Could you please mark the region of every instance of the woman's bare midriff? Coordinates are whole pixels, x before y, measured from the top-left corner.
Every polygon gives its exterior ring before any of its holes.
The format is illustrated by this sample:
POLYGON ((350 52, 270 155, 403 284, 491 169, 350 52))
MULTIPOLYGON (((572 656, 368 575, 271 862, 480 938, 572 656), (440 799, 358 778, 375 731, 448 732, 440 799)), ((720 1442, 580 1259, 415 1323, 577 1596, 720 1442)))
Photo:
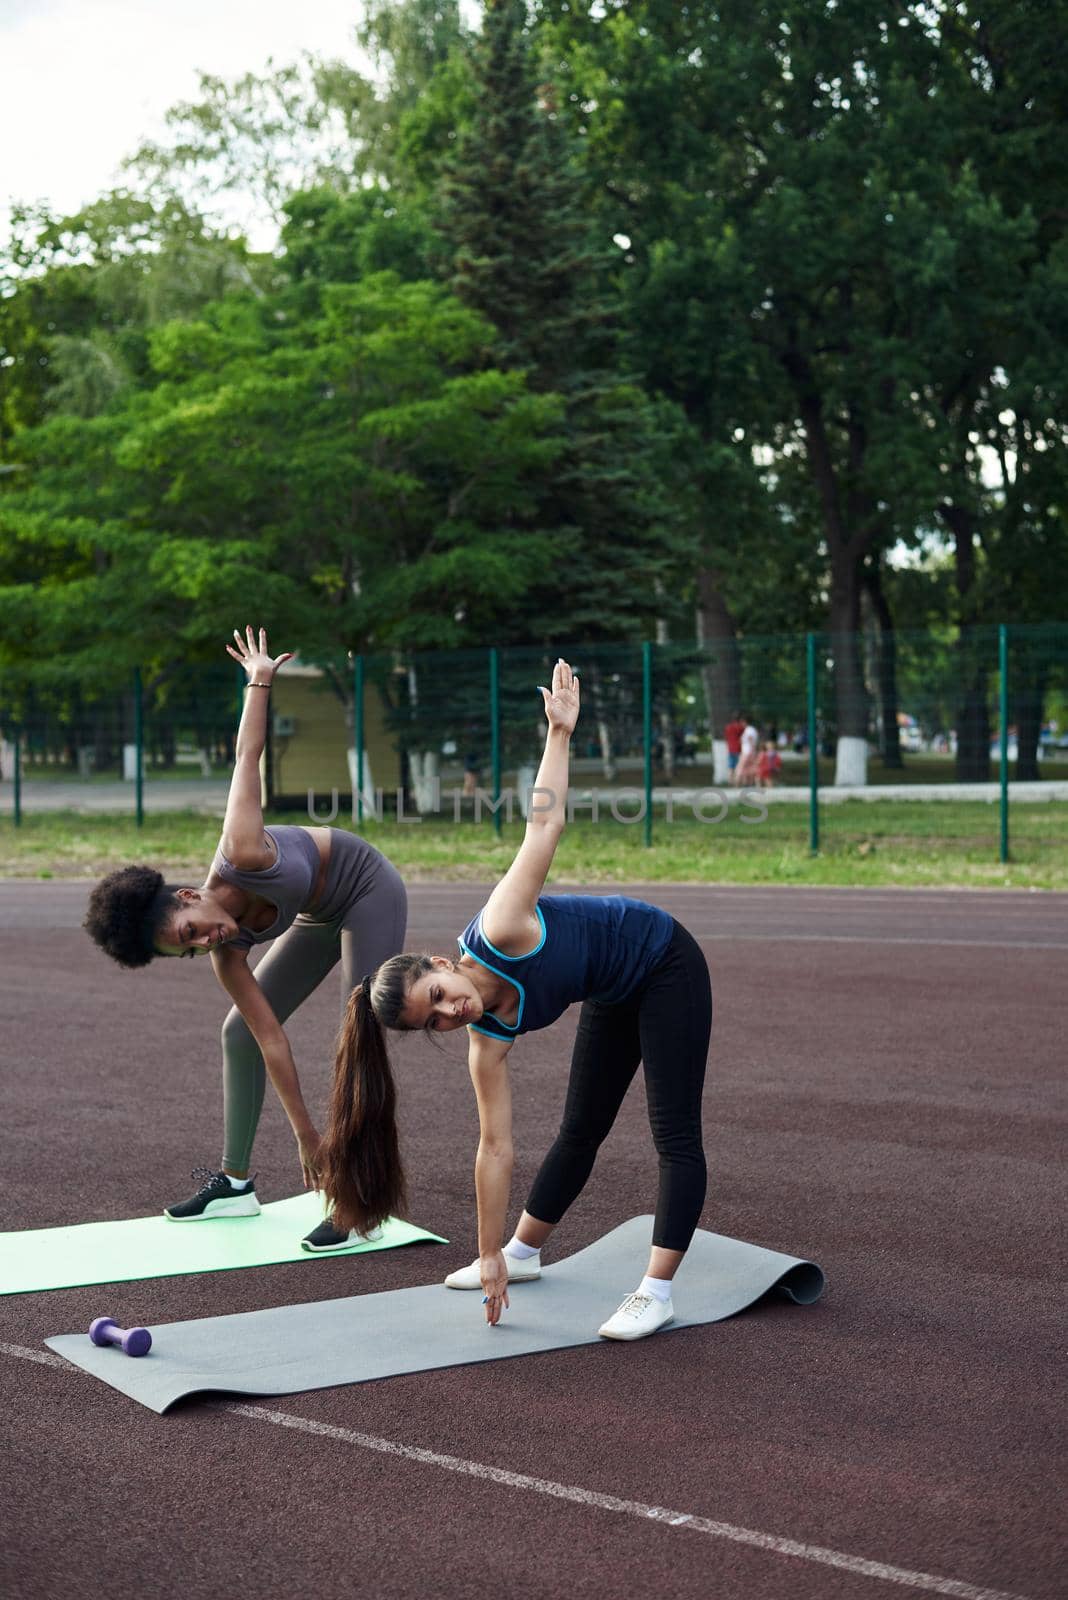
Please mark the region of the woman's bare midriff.
POLYGON ((307 905, 301 909, 307 912, 318 905, 324 892, 331 847, 331 830, 327 827, 316 826, 303 829, 312 837, 318 849, 320 864, 313 889, 307 905))

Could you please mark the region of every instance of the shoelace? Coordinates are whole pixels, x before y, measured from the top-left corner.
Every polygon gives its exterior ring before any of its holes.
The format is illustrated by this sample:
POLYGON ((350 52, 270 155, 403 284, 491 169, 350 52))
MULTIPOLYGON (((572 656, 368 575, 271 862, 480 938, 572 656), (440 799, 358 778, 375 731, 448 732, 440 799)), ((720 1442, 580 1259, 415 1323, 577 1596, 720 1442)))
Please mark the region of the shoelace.
POLYGON ((198 1195, 204 1193, 214 1187, 224 1175, 219 1171, 202 1166, 195 1166, 191 1171, 191 1176, 195 1178, 202 1177, 204 1180, 197 1192, 198 1195))
POLYGON ((652 1303, 653 1296, 635 1292, 626 1298, 620 1307, 617 1315, 625 1315, 637 1319, 645 1312, 652 1303))

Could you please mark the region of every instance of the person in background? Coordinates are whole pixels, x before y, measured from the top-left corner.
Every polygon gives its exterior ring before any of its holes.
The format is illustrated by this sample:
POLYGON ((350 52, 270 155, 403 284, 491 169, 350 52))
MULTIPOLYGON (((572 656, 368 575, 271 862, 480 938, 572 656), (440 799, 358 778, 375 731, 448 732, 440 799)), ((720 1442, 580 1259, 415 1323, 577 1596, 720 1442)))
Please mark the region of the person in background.
POLYGON ((777 780, 782 771, 782 758, 773 740, 769 739, 764 742, 758 763, 758 777, 759 787, 763 789, 771 788, 777 780))
POLYGON ((463 787, 462 792, 465 797, 470 797, 476 794, 481 772, 481 761, 478 752, 473 749, 468 749, 465 753, 463 759, 463 787))
POLYGON ((728 780, 733 784, 741 753, 741 743, 747 720, 743 712, 737 710, 724 728, 724 739, 727 746, 728 780))
POLYGON ((758 758, 760 737, 757 727, 747 720, 741 736, 740 749, 740 758, 734 776, 734 784, 739 787, 757 783, 759 772, 758 758))

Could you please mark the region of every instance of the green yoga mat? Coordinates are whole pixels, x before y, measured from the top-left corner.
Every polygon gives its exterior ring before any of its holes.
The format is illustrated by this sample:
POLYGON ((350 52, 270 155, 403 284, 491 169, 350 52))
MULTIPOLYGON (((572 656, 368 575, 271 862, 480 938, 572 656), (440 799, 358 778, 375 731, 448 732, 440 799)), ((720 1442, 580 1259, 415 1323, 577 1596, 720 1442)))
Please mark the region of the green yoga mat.
MULTIPOLYGON (((310 1191, 265 1205, 258 1216, 178 1223, 161 1216, 0 1233, 0 1295, 110 1282, 121 1282, 297 1261, 312 1262, 319 1257, 301 1249, 301 1239, 324 1219, 322 1196, 310 1191)), ((401 1220, 390 1219, 383 1225, 382 1238, 328 1254, 363 1254, 423 1241, 447 1243, 442 1237, 401 1220)))

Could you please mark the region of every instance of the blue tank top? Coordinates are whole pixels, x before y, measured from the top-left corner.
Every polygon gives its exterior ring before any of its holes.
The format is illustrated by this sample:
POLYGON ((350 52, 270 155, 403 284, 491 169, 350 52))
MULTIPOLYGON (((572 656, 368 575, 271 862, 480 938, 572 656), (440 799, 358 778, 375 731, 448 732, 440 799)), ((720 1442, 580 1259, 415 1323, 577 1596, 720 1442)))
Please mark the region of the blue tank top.
POLYGON ((511 1026, 486 1011, 473 1029, 495 1039, 510 1040, 528 1032, 549 1026, 574 1002, 593 999, 610 1004, 620 1003, 633 994, 665 954, 675 926, 669 914, 646 903, 620 896, 591 897, 575 895, 540 896, 535 909, 542 936, 533 950, 514 958, 500 952, 482 933, 482 912, 470 923, 458 941, 461 952, 516 986, 518 1001, 517 1022, 511 1026))
POLYGON ((302 826, 281 825, 265 828, 265 832, 274 842, 276 849, 274 862, 266 869, 250 871, 237 868, 217 849, 211 868, 226 882, 237 886, 274 904, 279 915, 266 930, 258 931, 239 925, 238 934, 226 943, 230 946, 245 950, 277 937, 289 927, 308 900, 317 878, 321 860, 316 842, 302 826))

